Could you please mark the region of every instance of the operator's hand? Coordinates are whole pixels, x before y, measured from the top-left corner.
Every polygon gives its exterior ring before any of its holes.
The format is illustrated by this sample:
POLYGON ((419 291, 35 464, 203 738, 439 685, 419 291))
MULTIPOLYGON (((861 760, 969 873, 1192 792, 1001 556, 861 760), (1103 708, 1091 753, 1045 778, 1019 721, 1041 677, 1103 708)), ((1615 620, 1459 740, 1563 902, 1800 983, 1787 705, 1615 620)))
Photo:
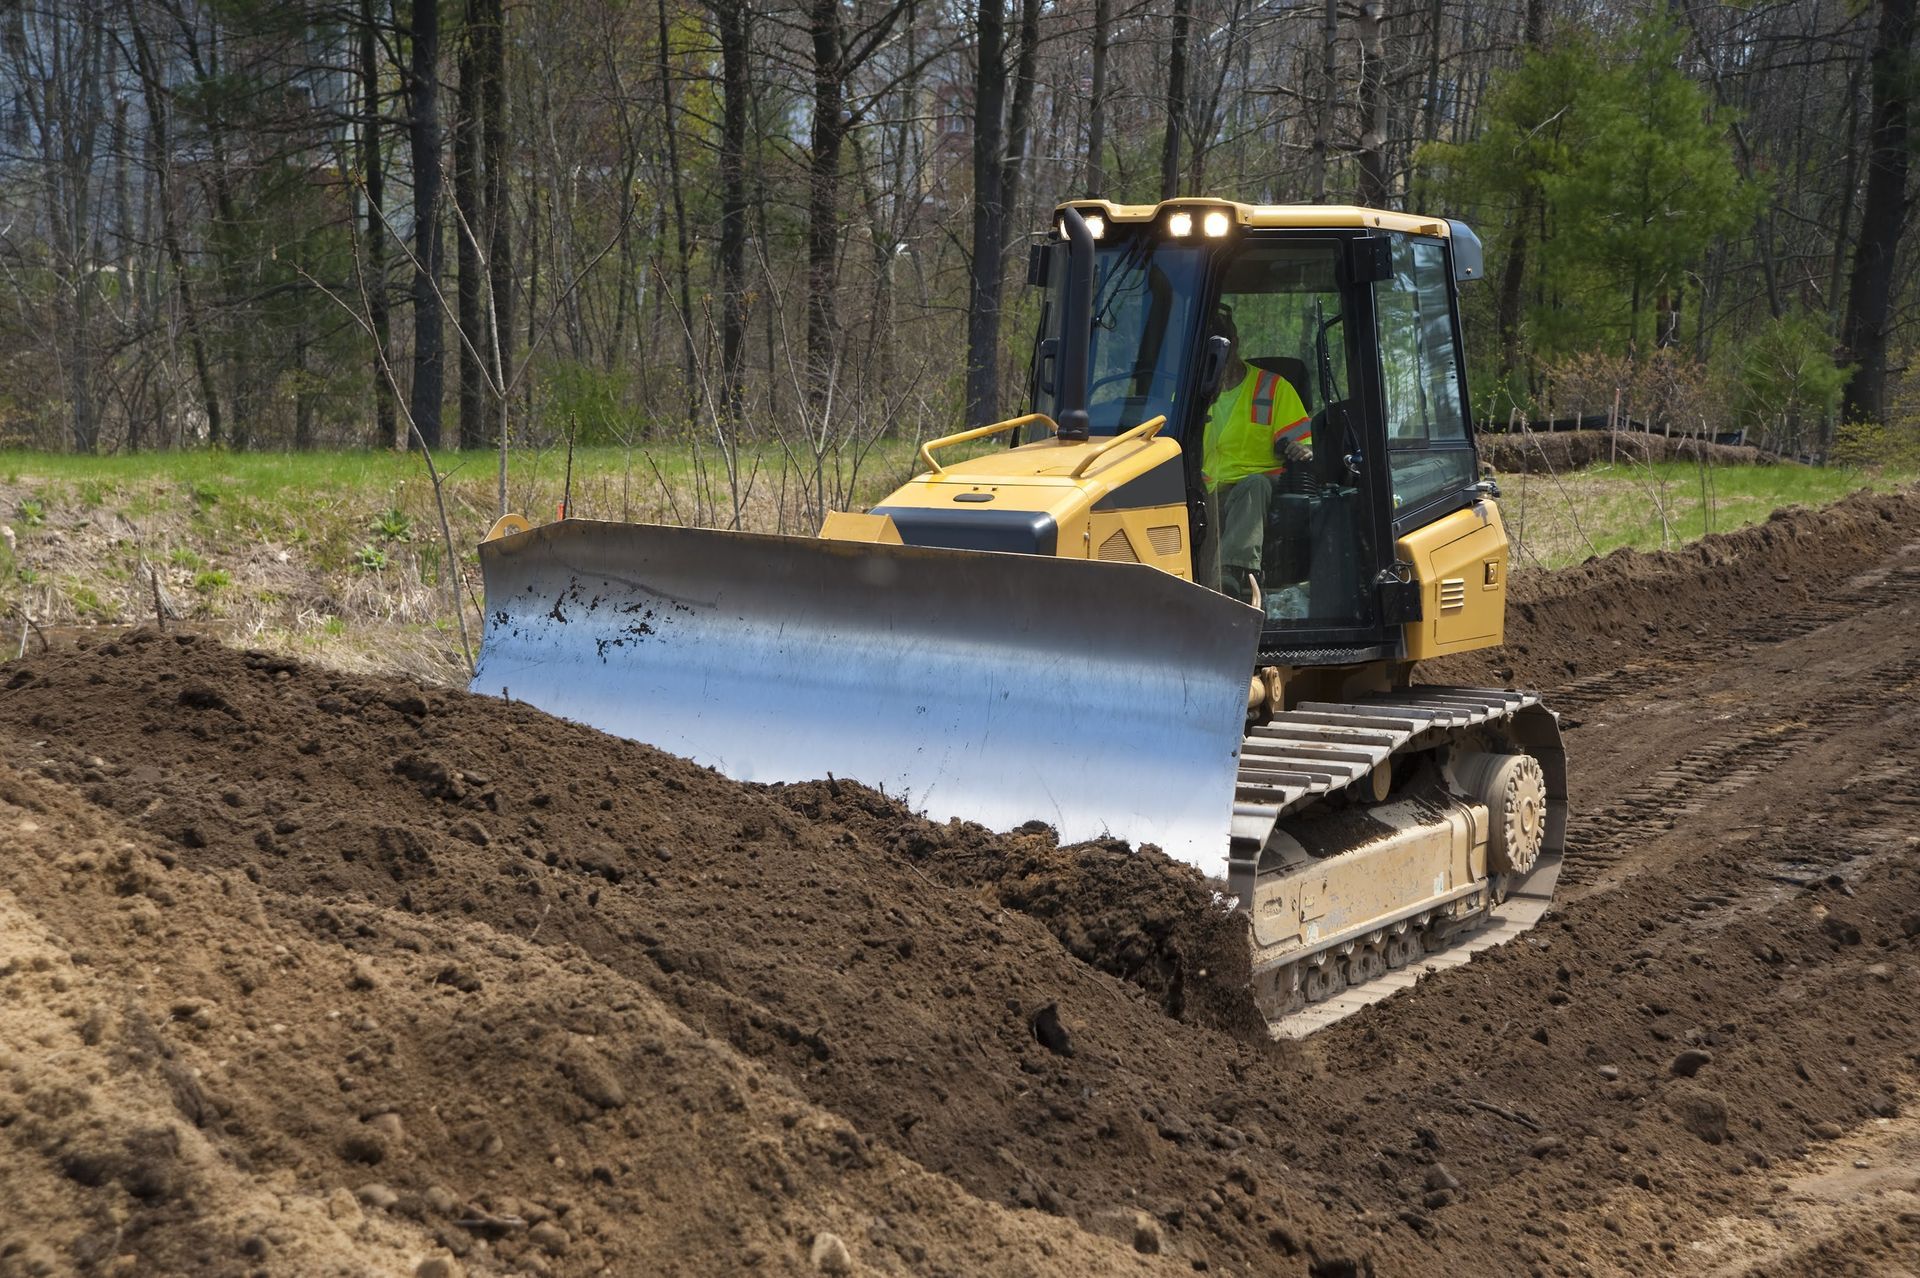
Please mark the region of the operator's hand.
POLYGON ((1283 452, 1284 460, 1290 465, 1297 465, 1310 464, 1313 459, 1312 447, 1297 441, 1289 441, 1285 446, 1283 452))

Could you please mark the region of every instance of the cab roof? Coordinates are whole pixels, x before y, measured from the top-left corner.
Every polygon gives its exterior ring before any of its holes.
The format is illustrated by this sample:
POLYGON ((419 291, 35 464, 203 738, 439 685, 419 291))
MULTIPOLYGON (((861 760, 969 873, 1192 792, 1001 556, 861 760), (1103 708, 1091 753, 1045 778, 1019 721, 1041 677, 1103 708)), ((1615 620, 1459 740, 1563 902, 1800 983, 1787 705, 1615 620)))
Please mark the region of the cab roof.
POLYGON ((1445 219, 1351 205, 1288 204, 1284 205, 1256 205, 1227 200, 1196 197, 1183 197, 1152 204, 1127 205, 1104 200, 1071 200, 1057 206, 1057 211, 1072 207, 1083 214, 1098 212, 1115 224, 1149 223, 1172 211, 1182 209, 1198 213, 1216 209, 1228 211, 1240 226, 1300 229, 1321 229, 1376 228, 1430 236, 1449 237, 1451 228, 1445 219))

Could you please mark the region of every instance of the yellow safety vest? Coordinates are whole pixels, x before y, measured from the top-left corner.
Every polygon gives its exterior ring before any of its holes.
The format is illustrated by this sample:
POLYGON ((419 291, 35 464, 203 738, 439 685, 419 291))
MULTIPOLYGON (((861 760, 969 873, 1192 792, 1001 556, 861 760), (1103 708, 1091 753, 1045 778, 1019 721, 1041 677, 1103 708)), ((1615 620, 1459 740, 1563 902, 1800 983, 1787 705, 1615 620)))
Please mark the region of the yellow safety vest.
POLYGON ((1210 488, 1222 488, 1255 474, 1279 475, 1285 471, 1284 451, 1289 442, 1311 447, 1310 418, 1296 390, 1286 378, 1248 365, 1247 375, 1235 390, 1216 399, 1208 421, 1204 440, 1203 477, 1210 488))

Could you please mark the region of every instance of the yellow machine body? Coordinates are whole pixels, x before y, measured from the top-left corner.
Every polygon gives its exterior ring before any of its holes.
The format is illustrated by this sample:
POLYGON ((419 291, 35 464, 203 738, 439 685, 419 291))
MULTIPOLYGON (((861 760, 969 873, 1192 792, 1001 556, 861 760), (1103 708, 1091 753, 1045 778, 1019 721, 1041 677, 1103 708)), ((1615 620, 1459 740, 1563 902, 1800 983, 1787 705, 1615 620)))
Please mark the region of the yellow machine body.
MULTIPOLYGON (((1185 502, 1128 496, 1144 490, 1148 476, 1180 463, 1179 445, 1147 430, 1134 436, 1069 442, 1051 438, 928 467, 886 498, 879 507, 941 508, 975 505, 1047 514, 1061 531, 1055 552, 1059 557, 1147 564, 1187 581, 1195 579, 1185 502)), ((1412 566, 1422 603, 1421 619, 1404 625, 1405 661, 1414 662, 1502 644, 1510 548, 1496 500, 1489 498, 1404 535, 1395 545, 1399 560, 1412 566)), ((830 513, 819 535, 838 540, 899 543, 900 535, 886 515, 830 513)), ((934 440, 923 449, 923 462, 955 446, 1037 423, 1032 415, 934 440)), ((1388 686, 1392 673, 1384 664, 1368 669, 1339 671, 1336 682, 1345 691, 1388 686)), ((1303 682, 1290 678, 1297 695, 1326 693, 1330 674, 1315 673, 1303 682)))

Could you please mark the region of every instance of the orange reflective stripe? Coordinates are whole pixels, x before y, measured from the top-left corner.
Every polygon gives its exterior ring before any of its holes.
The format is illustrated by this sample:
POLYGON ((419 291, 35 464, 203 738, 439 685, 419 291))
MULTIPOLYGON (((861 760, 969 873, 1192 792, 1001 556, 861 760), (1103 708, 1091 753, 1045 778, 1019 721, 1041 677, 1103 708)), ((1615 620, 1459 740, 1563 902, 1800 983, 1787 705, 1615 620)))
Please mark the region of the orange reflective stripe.
POLYGON ((1297 421, 1274 432, 1273 438, 1276 444, 1284 442, 1293 442, 1311 445, 1311 417, 1303 417, 1297 421))
POLYGON ((1251 409, 1251 418, 1254 423, 1260 425, 1270 425, 1272 421, 1273 400, 1278 378, 1276 374, 1263 371, 1258 373, 1251 409))

